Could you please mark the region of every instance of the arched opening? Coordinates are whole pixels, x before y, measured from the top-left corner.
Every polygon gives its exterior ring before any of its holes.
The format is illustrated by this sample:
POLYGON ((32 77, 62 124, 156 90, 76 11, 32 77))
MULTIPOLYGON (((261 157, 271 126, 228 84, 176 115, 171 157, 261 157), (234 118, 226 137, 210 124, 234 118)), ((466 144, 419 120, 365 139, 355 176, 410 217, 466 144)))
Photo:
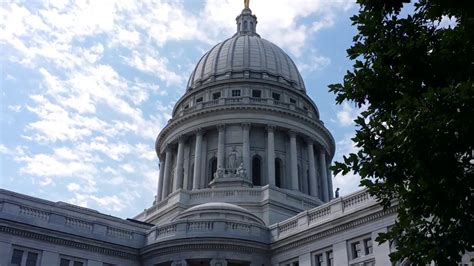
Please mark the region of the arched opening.
POLYGON ((248 29, 248 22, 246 21, 244 21, 243 28, 244 31, 247 31, 248 29))
POLYGON ((275 160, 275 185, 280 188, 282 187, 282 163, 281 159, 277 158, 275 160))
POLYGON ((217 168, 217 159, 216 157, 212 157, 209 162, 209 168, 207 168, 211 171, 209 171, 208 182, 209 182, 214 179, 214 173, 216 172, 217 168))
POLYGON ((261 186, 262 185, 261 178, 261 160, 259 156, 254 156, 252 160, 252 181, 253 185, 257 186, 261 186))

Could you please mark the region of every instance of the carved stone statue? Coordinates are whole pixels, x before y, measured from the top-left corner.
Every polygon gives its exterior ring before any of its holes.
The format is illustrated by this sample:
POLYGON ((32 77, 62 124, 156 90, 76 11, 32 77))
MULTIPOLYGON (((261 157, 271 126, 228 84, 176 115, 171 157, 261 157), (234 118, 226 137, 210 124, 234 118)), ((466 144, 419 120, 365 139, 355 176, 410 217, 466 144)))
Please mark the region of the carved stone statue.
POLYGON ((249 9, 249 4, 250 0, 244 0, 244 3, 245 9, 249 9))
POLYGON ((243 166, 243 163, 241 163, 237 169, 237 176, 241 178, 244 178, 245 180, 246 176, 246 170, 243 166))
POLYGON ((341 189, 337 188, 335 192, 335 198, 338 198, 339 196, 339 190, 341 189))
POLYGON ((236 147, 233 147, 232 151, 229 153, 228 160, 228 168, 231 169, 236 169, 238 166, 238 152, 236 151, 236 147))

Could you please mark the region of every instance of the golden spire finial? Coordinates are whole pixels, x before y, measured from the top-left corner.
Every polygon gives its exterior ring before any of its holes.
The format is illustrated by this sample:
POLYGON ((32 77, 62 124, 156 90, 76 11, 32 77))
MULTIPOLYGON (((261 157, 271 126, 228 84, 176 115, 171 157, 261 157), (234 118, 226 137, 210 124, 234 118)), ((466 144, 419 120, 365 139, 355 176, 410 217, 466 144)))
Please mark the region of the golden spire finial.
POLYGON ((250 0, 244 0, 244 3, 245 9, 249 9, 249 4, 250 0))

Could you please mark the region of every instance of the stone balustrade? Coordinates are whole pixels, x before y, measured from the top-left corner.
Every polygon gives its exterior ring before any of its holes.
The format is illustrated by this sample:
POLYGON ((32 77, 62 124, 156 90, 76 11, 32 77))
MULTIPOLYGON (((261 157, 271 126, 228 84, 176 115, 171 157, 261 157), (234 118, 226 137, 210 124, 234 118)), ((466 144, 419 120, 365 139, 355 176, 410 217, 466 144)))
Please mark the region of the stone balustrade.
POLYGON ((217 220, 188 221, 177 221, 162 225, 157 225, 154 230, 150 231, 147 238, 149 243, 168 240, 171 238, 183 238, 201 236, 207 237, 218 236, 227 236, 231 235, 237 238, 245 239, 267 243, 268 241, 268 231, 267 227, 235 221, 217 220))
POLYGON ((327 220, 331 220, 367 207, 372 206, 376 203, 376 200, 370 196, 367 190, 362 190, 344 197, 337 198, 325 204, 310 210, 301 213, 289 219, 274 225, 270 226, 271 236, 273 241, 281 239, 300 231, 306 230, 310 227, 322 224, 327 220))
POLYGON ((38 199, 0 189, 0 219, 9 220, 15 218, 23 223, 51 230, 60 231, 73 234, 79 234, 85 237, 118 244, 123 244, 139 246, 143 245, 145 238, 145 233, 150 226, 134 223, 104 214, 85 208, 77 207, 61 202, 52 202, 38 199), (34 201, 34 205, 30 204, 34 201), (26 202, 30 203, 27 206, 26 202))

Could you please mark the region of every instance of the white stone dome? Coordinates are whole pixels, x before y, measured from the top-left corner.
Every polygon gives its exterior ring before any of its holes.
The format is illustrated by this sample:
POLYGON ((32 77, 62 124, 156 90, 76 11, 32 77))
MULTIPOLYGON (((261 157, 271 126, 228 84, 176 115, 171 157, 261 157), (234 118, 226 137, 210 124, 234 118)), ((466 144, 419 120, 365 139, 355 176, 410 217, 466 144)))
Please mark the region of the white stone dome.
POLYGON ((261 79, 271 81, 285 85, 300 91, 305 91, 305 86, 302 78, 295 64, 289 56, 279 47, 271 42, 260 37, 255 30, 257 22, 256 17, 252 15, 250 9, 244 9, 241 15, 237 17, 237 33, 232 37, 216 45, 201 58, 190 76, 187 86, 188 91, 198 88, 202 85, 208 85, 215 82, 246 78, 251 79, 261 79))

